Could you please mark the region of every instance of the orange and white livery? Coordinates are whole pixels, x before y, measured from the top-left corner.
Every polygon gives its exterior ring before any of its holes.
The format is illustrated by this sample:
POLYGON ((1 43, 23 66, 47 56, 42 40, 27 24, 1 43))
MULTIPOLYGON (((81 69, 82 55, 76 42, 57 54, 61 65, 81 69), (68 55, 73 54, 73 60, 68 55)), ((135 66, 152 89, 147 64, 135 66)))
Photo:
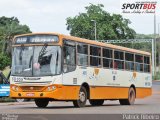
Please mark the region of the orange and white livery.
POLYGON ((143 98, 151 95, 152 91, 151 86, 152 86, 151 63, 151 54, 147 52, 137 50, 119 46, 89 40, 55 33, 33 33, 29 34, 25 34, 14 37, 12 48, 13 46, 12 67, 10 82, 10 97, 15 98, 30 98, 35 99, 35 102, 38 107, 46 107, 50 101, 73 101, 74 107, 84 107, 88 98, 91 105, 102 105, 105 100, 119 100, 121 105, 130 105, 134 104, 135 98, 143 98))

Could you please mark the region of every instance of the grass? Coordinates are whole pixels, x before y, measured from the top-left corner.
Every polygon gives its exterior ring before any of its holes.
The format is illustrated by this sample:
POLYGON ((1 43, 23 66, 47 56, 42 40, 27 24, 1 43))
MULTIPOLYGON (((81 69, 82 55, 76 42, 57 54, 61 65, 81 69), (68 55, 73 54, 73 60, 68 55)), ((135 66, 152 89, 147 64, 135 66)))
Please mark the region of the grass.
POLYGON ((0 98, 0 103, 5 102, 15 102, 15 99, 14 99, 7 97, 4 97, 0 98))

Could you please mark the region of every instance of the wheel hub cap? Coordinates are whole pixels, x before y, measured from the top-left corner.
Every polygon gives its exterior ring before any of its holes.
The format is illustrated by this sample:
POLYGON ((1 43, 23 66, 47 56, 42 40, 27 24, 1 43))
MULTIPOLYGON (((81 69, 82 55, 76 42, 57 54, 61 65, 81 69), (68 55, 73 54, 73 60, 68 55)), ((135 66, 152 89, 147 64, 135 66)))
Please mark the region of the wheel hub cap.
POLYGON ((85 100, 85 93, 84 92, 80 92, 79 97, 81 102, 84 102, 85 100))

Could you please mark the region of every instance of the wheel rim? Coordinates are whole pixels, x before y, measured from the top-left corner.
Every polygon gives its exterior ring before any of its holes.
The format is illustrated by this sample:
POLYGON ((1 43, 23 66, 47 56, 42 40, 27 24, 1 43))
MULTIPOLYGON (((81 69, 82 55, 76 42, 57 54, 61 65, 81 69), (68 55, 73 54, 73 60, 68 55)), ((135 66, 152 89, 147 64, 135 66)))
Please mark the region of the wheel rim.
POLYGON ((84 102, 86 97, 84 92, 80 92, 79 97, 81 102, 84 102))

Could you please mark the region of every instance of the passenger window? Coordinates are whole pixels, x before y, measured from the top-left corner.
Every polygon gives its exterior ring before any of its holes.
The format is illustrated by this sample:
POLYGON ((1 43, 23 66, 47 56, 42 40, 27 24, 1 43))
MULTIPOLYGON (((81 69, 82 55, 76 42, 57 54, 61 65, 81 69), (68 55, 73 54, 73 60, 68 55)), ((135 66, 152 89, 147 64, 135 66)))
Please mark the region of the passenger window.
POLYGON ((141 55, 135 55, 135 70, 138 71, 144 72, 143 71, 143 56, 141 55))
POLYGON ((64 57, 63 55, 64 59, 64 64, 63 68, 64 72, 70 72, 75 70, 76 68, 76 44, 74 42, 68 41, 64 41, 63 53, 64 57))
POLYGON ((80 43, 78 43, 77 46, 77 53, 78 65, 80 65, 84 66, 88 65, 88 45, 80 43))
POLYGON ((150 57, 148 57, 144 56, 144 72, 150 72, 150 57))
POLYGON ((90 46, 90 65, 93 66, 101 66, 101 48, 99 47, 94 46, 90 46))
POLYGON ((134 70, 134 54, 129 53, 125 53, 125 69, 128 70, 134 70))
POLYGON ((124 69, 124 52, 118 51, 114 51, 114 68, 117 69, 124 69))
POLYGON ((112 50, 103 48, 103 67, 112 68, 113 68, 113 63, 112 54, 112 50))

